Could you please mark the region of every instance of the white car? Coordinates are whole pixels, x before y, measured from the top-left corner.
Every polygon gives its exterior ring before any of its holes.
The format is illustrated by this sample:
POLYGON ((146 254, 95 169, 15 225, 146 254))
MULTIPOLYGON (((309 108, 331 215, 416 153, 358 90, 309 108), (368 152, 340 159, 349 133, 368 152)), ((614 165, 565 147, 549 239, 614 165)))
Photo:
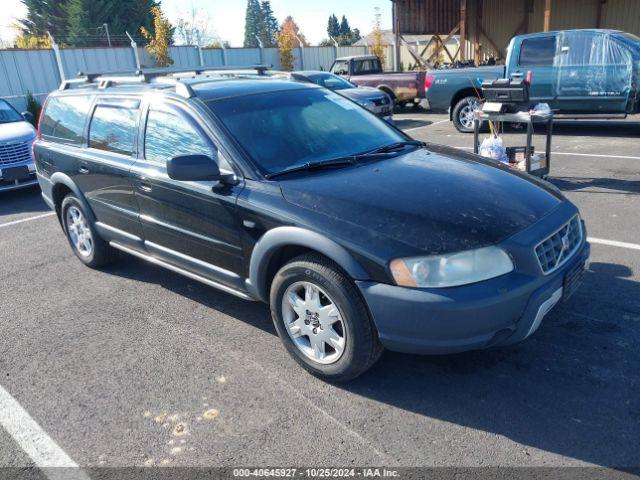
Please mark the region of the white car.
POLYGON ((19 113, 14 107, 4 100, 0 98, 0 191, 12 190, 36 185, 37 181, 32 151, 32 145, 36 135, 36 131, 29 121, 32 117, 30 112, 19 113))

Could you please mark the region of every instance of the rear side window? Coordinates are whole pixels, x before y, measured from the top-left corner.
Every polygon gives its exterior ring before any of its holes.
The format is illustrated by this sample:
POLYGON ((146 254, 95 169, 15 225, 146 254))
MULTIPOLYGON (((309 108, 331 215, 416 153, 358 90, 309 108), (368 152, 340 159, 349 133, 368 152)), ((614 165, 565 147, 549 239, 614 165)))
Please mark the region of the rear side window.
POLYGON ((46 137, 52 140, 77 145, 83 144, 85 140, 84 135, 84 127, 91 103, 91 97, 85 96, 68 96, 64 97, 55 97, 50 99, 47 103, 46 110, 43 116, 41 124, 41 134, 46 137))
POLYGON ((553 65, 556 52, 556 36, 548 36, 545 37, 526 39, 522 42, 521 47, 519 63, 522 66, 549 66, 553 65))
POLYGON ((203 137, 188 121, 178 115, 162 111, 150 110, 148 115, 145 138, 145 159, 162 163, 176 156, 191 154, 199 154, 211 156, 212 152, 207 141, 203 137))
POLYGON ((132 155, 134 151, 134 143, 136 132, 136 122, 138 113, 138 109, 133 109, 110 106, 97 106, 90 124, 89 139, 89 147, 115 153, 126 155, 132 155))
POLYGON ((379 61, 376 59, 368 59, 366 60, 359 60, 354 62, 354 73, 358 74, 375 73, 380 72, 379 61))

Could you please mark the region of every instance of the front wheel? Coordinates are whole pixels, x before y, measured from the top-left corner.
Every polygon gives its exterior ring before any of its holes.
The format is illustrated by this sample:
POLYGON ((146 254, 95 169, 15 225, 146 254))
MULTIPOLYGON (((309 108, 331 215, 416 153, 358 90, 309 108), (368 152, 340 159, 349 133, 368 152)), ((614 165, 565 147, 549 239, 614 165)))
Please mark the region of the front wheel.
POLYGON ((275 276, 272 284, 270 297, 271 311, 275 326, 282 341, 289 354, 303 367, 312 374, 324 379, 337 382, 350 380, 360 375, 373 365, 383 351, 372 321, 356 287, 334 263, 320 255, 308 254, 297 258, 283 267, 275 276))
POLYGON ((474 130, 474 112, 481 108, 481 101, 476 97, 470 96, 462 99, 455 105, 452 114, 452 118, 455 128, 462 133, 472 133, 474 130))

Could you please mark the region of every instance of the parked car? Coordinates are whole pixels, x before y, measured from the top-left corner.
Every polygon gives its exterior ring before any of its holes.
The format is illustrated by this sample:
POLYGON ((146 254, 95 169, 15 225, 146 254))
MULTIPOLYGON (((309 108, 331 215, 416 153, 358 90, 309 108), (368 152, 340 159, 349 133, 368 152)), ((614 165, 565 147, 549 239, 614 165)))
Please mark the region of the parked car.
POLYGON ((35 150, 38 175, 46 203, 56 212, 73 251, 83 264, 96 269, 116 260, 120 250, 239 297, 269 303, 277 334, 292 357, 312 374, 334 381, 346 381, 366 371, 386 348, 403 352, 439 354, 511 344, 531 336, 552 307, 575 290, 590 252, 585 229, 577 208, 550 184, 493 161, 456 149, 417 141, 339 95, 312 84, 278 80, 203 77, 158 79, 146 74, 147 83, 128 78, 92 78, 93 82, 66 84, 46 100, 35 150))
POLYGON ((36 135, 36 131, 30 123, 32 117, 30 112, 19 113, 11 104, 0 98, 0 192, 32 186, 37 184, 34 162, 32 156, 32 144, 36 135))
POLYGON ((379 57, 371 55, 342 57, 335 60, 329 72, 343 77, 355 85, 373 87, 379 89, 390 95, 396 104, 402 107, 410 103, 415 106, 424 105, 426 71, 394 72, 385 72, 379 57))
POLYGON ((509 47, 505 66, 498 66, 444 70, 429 70, 426 80, 426 95, 430 108, 435 111, 449 111, 451 120, 460 132, 473 132, 473 110, 478 108, 482 100, 480 86, 481 81, 502 78, 523 78, 531 71, 530 100, 532 104, 546 103, 562 117, 575 119, 584 118, 624 118, 627 114, 640 113, 640 38, 629 33, 607 30, 570 30, 566 31, 535 33, 513 37, 509 47))
POLYGON ((293 79, 306 82, 314 83, 323 87, 331 90, 349 98, 378 116, 389 122, 393 122, 393 102, 388 94, 378 89, 371 87, 360 87, 336 75, 330 73, 319 71, 297 71, 290 74, 293 79))

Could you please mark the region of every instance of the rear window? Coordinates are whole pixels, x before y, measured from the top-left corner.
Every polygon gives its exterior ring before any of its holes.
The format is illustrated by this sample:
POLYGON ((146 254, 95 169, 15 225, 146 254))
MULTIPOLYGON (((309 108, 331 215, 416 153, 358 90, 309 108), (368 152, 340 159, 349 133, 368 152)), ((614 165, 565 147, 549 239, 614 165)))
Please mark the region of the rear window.
POLYGON ((548 36, 545 37, 526 39, 522 42, 520 54, 519 64, 523 66, 549 66, 553 65, 554 59, 556 52, 556 36, 548 36))
POLYGON ((136 123, 138 110, 120 107, 110 106, 97 106, 91 121, 89 136, 89 147, 115 153, 126 155, 132 155, 134 151, 134 142, 136 134, 136 123))
POLYGON ((77 145, 83 144, 85 140, 84 135, 84 127, 91 103, 91 97, 85 96, 52 97, 47 103, 46 110, 43 116, 41 124, 41 134, 46 137, 52 140, 77 145))

